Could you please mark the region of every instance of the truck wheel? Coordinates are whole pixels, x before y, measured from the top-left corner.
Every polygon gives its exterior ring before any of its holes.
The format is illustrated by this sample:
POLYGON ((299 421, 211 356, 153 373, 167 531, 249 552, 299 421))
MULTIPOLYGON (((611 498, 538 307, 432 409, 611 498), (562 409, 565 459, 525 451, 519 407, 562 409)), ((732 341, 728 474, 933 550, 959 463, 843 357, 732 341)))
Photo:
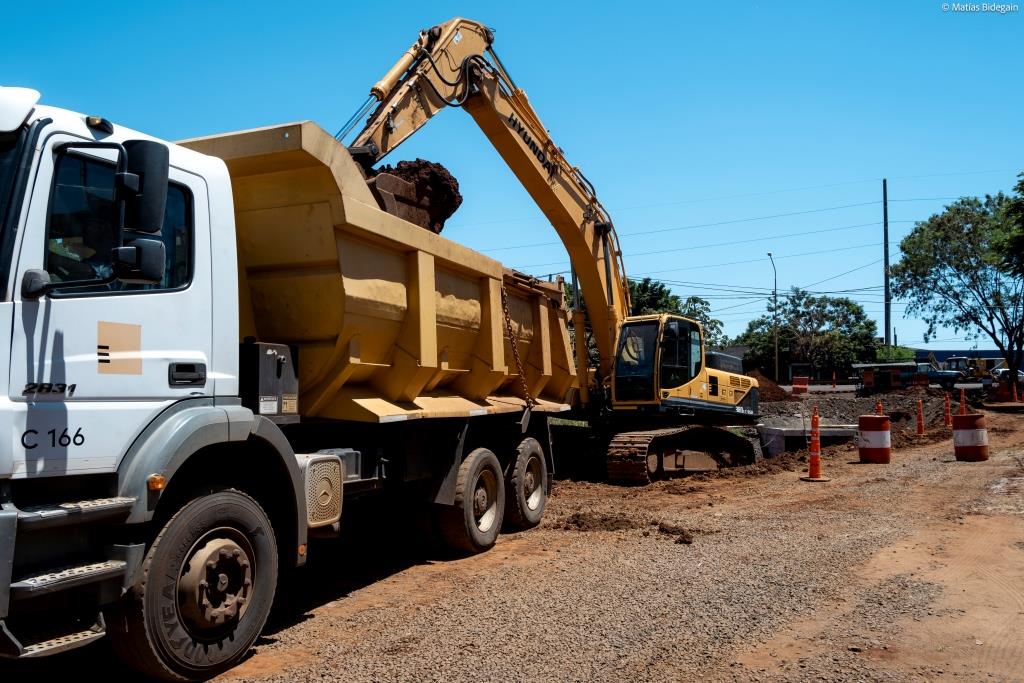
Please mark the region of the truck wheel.
POLYGON ((506 520, 511 527, 517 529, 531 528, 540 523, 546 506, 548 475, 544 453, 538 441, 533 438, 526 438, 518 445, 516 461, 509 472, 506 488, 506 520))
POLYGON ((278 555, 274 533, 267 515, 255 500, 238 490, 224 490, 194 499, 168 519, 147 553, 140 578, 107 620, 114 650, 125 663, 147 675, 171 681, 202 681, 233 666, 244 656, 264 626, 273 601, 278 575, 278 555))
POLYGON ((505 505, 505 494, 502 470, 497 458, 490 450, 479 448, 471 452, 460 465, 457 479, 454 504, 440 510, 440 530, 442 538, 452 548, 471 553, 483 552, 494 545, 501 527, 505 505))

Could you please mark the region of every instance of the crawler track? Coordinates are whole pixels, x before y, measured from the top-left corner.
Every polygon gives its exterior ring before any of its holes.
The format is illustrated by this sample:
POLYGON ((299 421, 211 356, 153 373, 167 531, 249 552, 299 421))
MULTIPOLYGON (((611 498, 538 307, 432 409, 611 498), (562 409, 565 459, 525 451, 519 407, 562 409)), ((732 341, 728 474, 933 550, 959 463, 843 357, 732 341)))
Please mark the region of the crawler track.
MULTIPOLYGON (((692 450, 708 453, 722 467, 727 467, 751 464, 761 458, 761 447, 755 431, 745 435, 739 435, 727 429, 697 425, 640 431, 619 432, 610 439, 606 453, 607 474, 609 483, 627 485, 643 485, 664 477, 666 470, 664 459, 666 453, 674 454, 679 451, 692 450)), ((674 464, 668 470, 676 470, 674 464)))

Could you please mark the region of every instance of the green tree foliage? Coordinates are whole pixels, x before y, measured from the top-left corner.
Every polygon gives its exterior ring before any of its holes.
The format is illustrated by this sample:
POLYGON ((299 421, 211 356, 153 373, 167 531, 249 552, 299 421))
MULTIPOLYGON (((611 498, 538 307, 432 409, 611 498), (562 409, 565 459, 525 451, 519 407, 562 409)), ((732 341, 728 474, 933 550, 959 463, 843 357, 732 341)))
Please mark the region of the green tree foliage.
MULTIPOLYGON (((785 354, 790 363, 810 363, 814 369, 823 371, 846 369, 854 362, 874 360, 877 330, 875 322, 866 315, 861 305, 845 297, 814 296, 798 288, 793 288, 789 294, 779 299, 777 310, 780 355, 785 354)), ((767 313, 749 322, 746 330, 733 342, 750 347, 744 359, 761 368, 772 368, 774 364, 774 327, 776 310, 773 302, 769 302, 767 313)))
POLYGON ((680 314, 682 305, 680 297, 671 293, 670 289, 663 283, 647 277, 642 280, 628 280, 631 302, 631 315, 642 315, 666 313, 680 314))
POLYGON ((711 304, 701 297, 691 296, 683 300, 678 295, 672 294, 670 289, 663 283, 647 277, 642 280, 629 280, 631 303, 631 315, 642 315, 666 313, 672 313, 698 321, 703 326, 705 335, 705 345, 709 348, 721 348, 729 341, 723 332, 723 323, 711 316, 711 304))
POLYGON ((685 317, 696 320, 702 324, 705 335, 705 345, 711 349, 718 349, 726 347, 729 342, 728 337, 724 334, 722 321, 711 317, 711 304, 706 300, 696 296, 690 296, 683 303, 681 307, 681 314, 685 317))
POLYGON ((951 328, 972 338, 986 336, 997 346, 1010 367, 1012 377, 1016 377, 1021 350, 1024 345, 1024 274, 1009 270, 1001 247, 1010 229, 1007 214, 1015 209, 1011 205, 1015 200, 1001 194, 979 198, 963 198, 948 206, 945 211, 917 224, 913 231, 901 241, 902 260, 891 269, 895 295, 908 301, 907 314, 920 316, 927 324, 926 340, 933 337, 939 327, 951 328))
POLYGON ((1003 208, 1002 228, 994 246, 1000 257, 1002 267, 1011 273, 1024 277, 1024 172, 1022 172, 1015 188, 1015 195, 1007 199, 1003 208))
POLYGON ((879 362, 901 362, 914 361, 916 356, 915 350, 909 347, 880 345, 876 351, 875 360, 879 362))

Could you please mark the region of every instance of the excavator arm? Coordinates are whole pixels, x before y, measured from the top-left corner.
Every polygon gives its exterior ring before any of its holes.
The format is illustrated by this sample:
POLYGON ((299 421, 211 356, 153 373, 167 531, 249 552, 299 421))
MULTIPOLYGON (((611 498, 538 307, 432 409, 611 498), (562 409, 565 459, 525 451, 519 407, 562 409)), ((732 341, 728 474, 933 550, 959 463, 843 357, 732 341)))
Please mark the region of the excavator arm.
MULTIPOLYGON (((366 168, 378 162, 446 107, 461 107, 469 113, 551 223, 565 246, 587 308, 587 313, 600 358, 599 377, 611 377, 617 331, 629 312, 629 292, 618 239, 609 215, 599 201, 593 187, 576 167, 570 165, 547 131, 522 90, 515 85, 492 48, 493 32, 478 22, 456 18, 425 31, 372 89, 368 106, 378 105, 348 149, 366 168)), ((577 359, 584 386, 587 377, 582 312, 573 316, 579 336, 577 359)))

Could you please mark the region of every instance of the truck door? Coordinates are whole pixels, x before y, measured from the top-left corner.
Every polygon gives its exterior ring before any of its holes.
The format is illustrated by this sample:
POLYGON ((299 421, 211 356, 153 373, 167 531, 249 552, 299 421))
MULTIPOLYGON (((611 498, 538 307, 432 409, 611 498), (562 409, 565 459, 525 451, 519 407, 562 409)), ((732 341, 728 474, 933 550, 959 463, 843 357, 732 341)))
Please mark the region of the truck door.
POLYGON ((55 146, 71 138, 55 134, 46 141, 32 192, 18 257, 15 284, 9 391, 15 412, 11 447, 14 457, 14 477, 112 471, 137 435, 162 409, 185 397, 211 395, 212 383, 204 377, 211 357, 210 259, 206 186, 202 179, 172 166, 166 212, 160 237, 166 247, 166 271, 162 282, 155 285, 113 284, 81 289, 60 289, 58 283, 105 276, 111 272, 110 252, 116 238, 113 163, 94 150, 54 152, 55 146), (28 269, 45 269, 58 289, 37 300, 22 300, 19 287, 28 269))

